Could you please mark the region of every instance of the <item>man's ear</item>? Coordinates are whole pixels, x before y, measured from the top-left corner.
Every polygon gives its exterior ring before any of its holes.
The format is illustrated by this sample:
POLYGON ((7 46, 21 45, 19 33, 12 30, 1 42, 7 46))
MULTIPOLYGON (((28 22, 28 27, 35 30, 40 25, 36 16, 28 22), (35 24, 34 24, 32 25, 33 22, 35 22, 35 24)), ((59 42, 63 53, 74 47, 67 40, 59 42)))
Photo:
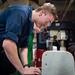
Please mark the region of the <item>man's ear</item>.
POLYGON ((41 13, 45 13, 45 11, 43 10, 41 10, 41 13))
POLYGON ((45 11, 44 10, 40 10, 40 12, 39 16, 43 16, 42 15, 45 11))

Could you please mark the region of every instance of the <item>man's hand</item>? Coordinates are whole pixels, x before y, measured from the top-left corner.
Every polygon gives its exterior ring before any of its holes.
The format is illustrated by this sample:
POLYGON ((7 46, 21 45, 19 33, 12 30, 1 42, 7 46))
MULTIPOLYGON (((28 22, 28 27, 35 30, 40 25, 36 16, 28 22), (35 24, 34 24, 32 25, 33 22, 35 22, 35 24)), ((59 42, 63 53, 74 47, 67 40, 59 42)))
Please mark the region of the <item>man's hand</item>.
POLYGON ((28 68, 30 67, 25 67, 25 74, 22 75, 35 75, 33 74, 37 75, 41 75, 41 73, 40 69, 35 67, 32 67, 28 68))

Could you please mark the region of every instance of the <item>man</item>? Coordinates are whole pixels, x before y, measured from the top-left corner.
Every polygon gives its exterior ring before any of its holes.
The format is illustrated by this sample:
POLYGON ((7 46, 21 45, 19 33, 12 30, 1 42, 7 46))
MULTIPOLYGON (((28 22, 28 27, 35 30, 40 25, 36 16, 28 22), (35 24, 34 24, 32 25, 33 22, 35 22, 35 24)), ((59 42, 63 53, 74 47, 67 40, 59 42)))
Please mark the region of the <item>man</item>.
MULTIPOLYGON (((27 46, 28 48, 28 40, 29 36, 33 31, 33 22, 35 23, 38 28, 42 30, 42 29, 46 28, 48 24, 53 22, 57 17, 57 14, 56 9, 54 5, 50 3, 48 6, 46 6, 44 5, 34 10, 33 11, 33 7, 29 6, 25 6, 19 5, 10 7, 2 13, 0 15, 0 48, 1 46, 0 50, 0 54, 3 54, 4 52, 4 56, 8 58, 9 61, 6 64, 9 62, 10 61, 15 68, 23 75, 28 74, 36 74, 40 75, 41 73, 39 69, 35 67, 28 67, 27 63, 28 65, 27 55, 28 51, 27 46), (22 63, 22 65, 18 57, 17 48, 17 46, 21 48, 20 55, 22 63)), ((9 75, 4 72, 2 72, 2 70, 4 71, 8 68, 4 66, 5 64, 3 64, 1 68, 0 66, 0 74, 5 75, 3 74, 7 75, 9 75), (6 69, 3 68, 5 67, 6 69)), ((2 56, 0 59, 3 59, 2 56)))

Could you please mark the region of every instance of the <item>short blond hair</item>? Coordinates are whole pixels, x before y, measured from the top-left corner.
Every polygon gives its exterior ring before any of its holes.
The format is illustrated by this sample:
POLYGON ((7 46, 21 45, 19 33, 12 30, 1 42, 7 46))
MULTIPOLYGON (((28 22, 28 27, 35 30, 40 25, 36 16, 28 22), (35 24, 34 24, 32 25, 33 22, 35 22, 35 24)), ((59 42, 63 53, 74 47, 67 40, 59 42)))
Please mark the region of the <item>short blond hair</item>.
POLYGON ((48 3, 44 3, 44 4, 36 9, 37 13, 38 12, 41 10, 45 10, 45 12, 47 12, 53 15, 56 21, 57 19, 58 21, 58 17, 56 7, 55 8, 54 4, 48 3))

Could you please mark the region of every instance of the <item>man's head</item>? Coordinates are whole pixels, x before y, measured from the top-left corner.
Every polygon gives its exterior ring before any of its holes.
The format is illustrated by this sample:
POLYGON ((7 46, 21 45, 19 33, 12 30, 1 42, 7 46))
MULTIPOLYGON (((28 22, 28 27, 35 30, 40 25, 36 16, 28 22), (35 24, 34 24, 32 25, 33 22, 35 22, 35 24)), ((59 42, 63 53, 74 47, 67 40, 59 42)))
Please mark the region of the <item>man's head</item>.
POLYGON ((56 9, 54 5, 50 3, 46 3, 44 4, 38 8, 33 11, 33 15, 32 20, 37 24, 35 25, 41 29, 41 30, 47 27, 48 25, 49 24, 50 24, 58 18, 56 9))

